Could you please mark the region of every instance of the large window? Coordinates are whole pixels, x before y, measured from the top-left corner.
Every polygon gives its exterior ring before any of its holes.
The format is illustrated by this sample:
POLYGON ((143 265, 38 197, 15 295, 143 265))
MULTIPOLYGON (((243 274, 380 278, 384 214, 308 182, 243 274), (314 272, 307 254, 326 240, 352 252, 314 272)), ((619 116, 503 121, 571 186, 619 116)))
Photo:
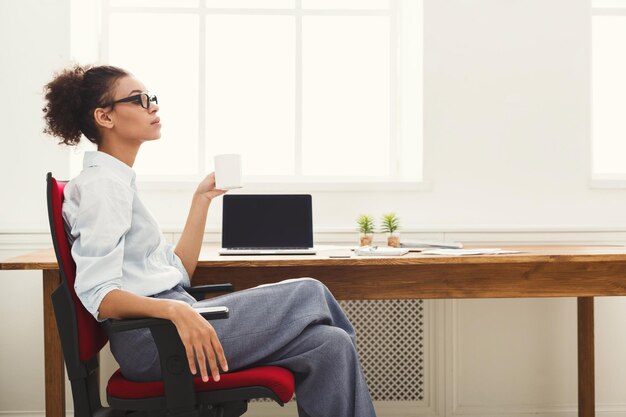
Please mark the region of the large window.
POLYGON ((141 179, 159 181, 198 179, 213 169, 213 156, 222 153, 242 153, 245 181, 267 183, 328 183, 417 182, 422 180, 421 41, 421 1, 411 0, 102 0, 101 61, 129 69, 158 97, 163 128, 161 140, 143 146, 135 167, 141 179))
POLYGON ((619 186, 626 185, 626 59, 624 52, 626 43, 626 0, 593 0, 592 27, 592 160, 593 178, 601 183, 612 183, 619 186))

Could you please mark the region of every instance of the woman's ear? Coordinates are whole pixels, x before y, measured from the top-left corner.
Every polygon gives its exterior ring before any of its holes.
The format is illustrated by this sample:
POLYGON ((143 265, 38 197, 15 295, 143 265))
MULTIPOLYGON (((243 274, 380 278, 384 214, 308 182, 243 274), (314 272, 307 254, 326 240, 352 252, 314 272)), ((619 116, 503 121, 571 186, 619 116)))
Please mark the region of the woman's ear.
POLYGON ((115 125, 112 119, 108 113, 102 108, 96 108, 93 115, 97 126, 104 128, 111 128, 115 125))

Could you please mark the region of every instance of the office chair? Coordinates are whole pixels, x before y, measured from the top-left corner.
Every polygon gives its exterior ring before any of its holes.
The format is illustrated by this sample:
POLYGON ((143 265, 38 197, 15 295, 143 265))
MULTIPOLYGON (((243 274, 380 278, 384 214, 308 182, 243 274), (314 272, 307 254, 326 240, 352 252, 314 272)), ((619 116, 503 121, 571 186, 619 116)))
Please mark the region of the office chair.
MULTIPOLYGON (((110 407, 103 407, 100 400, 98 385, 98 354, 107 341, 107 335, 99 324, 80 302, 74 290, 76 266, 72 258, 62 216, 63 191, 66 183, 58 181, 48 172, 47 177, 47 198, 49 222, 62 282, 52 295, 54 309, 67 371, 71 384, 74 406, 74 415, 78 417, 139 416, 215 417, 238 417, 247 411, 248 400, 256 398, 270 398, 282 406, 293 397, 294 379, 290 371, 280 367, 264 366, 222 374, 219 383, 210 378, 206 383, 191 374, 183 345, 173 324, 168 320, 149 318, 112 321, 111 331, 118 332, 140 328, 150 328, 159 352, 163 381, 135 382, 124 378, 119 369, 112 375, 107 386, 107 399, 110 407)), ((232 284, 219 284, 196 287, 189 292, 194 296, 211 292, 232 291, 232 284)), ((202 313, 206 319, 227 319, 228 313, 202 313)))

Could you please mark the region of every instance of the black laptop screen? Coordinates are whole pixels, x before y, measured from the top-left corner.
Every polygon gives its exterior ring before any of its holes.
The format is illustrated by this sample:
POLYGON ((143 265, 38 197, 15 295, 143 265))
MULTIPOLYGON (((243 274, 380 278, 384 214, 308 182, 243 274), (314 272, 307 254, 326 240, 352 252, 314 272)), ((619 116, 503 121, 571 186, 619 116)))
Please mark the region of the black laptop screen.
POLYGON ((312 214, 312 204, 310 195, 225 195, 223 201, 222 248, 308 248, 313 247, 312 214))

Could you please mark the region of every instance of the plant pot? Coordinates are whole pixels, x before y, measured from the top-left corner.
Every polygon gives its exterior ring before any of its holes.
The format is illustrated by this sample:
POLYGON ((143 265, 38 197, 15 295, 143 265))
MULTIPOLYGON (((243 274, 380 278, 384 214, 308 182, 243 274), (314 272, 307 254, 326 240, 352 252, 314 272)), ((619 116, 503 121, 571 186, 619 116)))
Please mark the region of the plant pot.
POLYGON ((387 245, 391 247, 396 247, 396 248, 400 247, 400 234, 396 232, 387 235, 387 245))
POLYGON ((359 237, 359 245, 362 246, 371 246, 373 242, 373 234, 369 233, 365 234, 366 233, 361 233, 359 237))

